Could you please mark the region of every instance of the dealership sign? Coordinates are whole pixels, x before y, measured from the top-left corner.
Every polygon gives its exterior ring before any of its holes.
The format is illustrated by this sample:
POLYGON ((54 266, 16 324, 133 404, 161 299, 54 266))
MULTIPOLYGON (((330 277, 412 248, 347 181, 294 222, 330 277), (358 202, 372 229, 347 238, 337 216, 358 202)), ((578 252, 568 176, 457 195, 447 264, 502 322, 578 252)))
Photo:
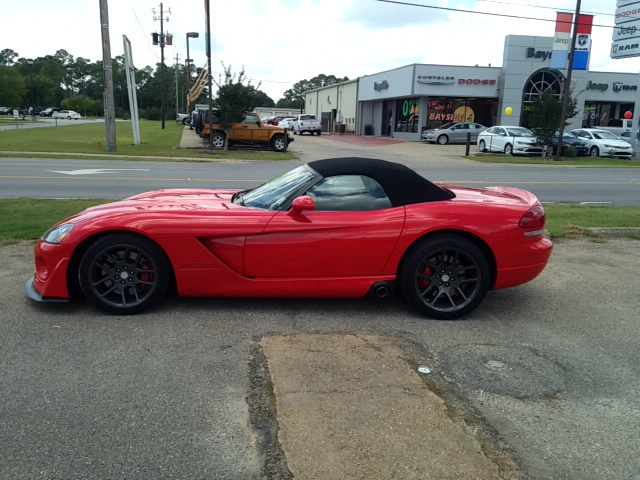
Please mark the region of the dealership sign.
POLYGON ((455 84, 455 77, 451 76, 433 75, 419 75, 416 79, 418 83, 433 85, 444 85, 455 84))
POLYGON ((613 33, 610 58, 626 58, 640 55, 640 0, 618 0, 615 15, 615 27, 613 33))

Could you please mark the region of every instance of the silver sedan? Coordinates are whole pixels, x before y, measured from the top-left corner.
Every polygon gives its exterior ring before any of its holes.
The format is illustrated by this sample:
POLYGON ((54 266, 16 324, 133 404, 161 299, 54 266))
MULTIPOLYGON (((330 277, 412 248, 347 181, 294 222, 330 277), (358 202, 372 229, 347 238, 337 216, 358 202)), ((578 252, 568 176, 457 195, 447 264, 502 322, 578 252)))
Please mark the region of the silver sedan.
POLYGON ((437 143, 443 145, 450 143, 465 143, 467 138, 468 132, 471 136, 470 140, 475 143, 480 132, 484 131, 487 127, 480 124, 469 122, 461 122, 457 123, 451 122, 434 129, 428 129, 423 132, 421 138, 426 141, 432 143, 437 143))

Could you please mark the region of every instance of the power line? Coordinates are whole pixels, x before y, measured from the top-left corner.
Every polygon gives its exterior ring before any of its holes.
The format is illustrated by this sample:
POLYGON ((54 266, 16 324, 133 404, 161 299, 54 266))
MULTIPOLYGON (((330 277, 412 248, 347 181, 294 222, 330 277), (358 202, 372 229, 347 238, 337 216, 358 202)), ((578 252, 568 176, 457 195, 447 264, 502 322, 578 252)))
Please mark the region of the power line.
MULTIPOLYGON (((550 7, 538 5, 529 5, 517 4, 509 2, 504 2, 496 0, 475 0, 478 2, 483 2, 500 4, 518 6, 530 8, 546 9, 555 11, 559 11, 573 13, 573 10, 562 8, 550 7)), ((596 15, 609 16, 613 17, 616 15, 610 13, 594 12, 584 11, 581 13, 586 14, 596 15)))
MULTIPOLYGON (((376 1, 385 3, 424 8, 447 11, 459 13, 468 13, 481 15, 502 17, 507 18, 529 20, 540 21, 544 22, 555 23, 556 19, 547 19, 534 17, 530 17, 506 14, 494 13, 459 9, 444 7, 440 7, 393 0, 376 0, 376 1)), ((594 27, 615 28, 615 26, 609 25, 593 24, 594 27)))

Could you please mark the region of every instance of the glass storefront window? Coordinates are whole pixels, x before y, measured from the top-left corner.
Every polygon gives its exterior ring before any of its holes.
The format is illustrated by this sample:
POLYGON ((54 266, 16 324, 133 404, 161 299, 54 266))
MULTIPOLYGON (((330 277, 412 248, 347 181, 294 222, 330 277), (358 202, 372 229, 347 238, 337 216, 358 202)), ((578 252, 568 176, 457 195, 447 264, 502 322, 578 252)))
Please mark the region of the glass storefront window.
POLYGON ((401 99, 396 102, 396 110, 394 131, 399 132, 416 133, 418 132, 420 109, 420 98, 411 98, 407 99, 401 99))
POLYGON ((426 128, 437 128, 446 123, 453 122, 476 122, 488 126, 494 125, 497 112, 497 99, 460 98, 446 97, 429 97, 427 104, 427 117, 426 128))

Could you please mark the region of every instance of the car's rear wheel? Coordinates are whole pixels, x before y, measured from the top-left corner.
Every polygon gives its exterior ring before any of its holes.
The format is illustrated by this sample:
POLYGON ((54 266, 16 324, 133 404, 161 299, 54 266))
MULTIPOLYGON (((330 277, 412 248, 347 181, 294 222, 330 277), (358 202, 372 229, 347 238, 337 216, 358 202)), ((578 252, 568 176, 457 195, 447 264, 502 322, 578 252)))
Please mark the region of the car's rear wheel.
POLYGON ((71 120, 71 116, 67 116, 66 118, 67 120, 71 120))
POLYGON ((223 133, 219 132, 214 132, 212 138, 212 143, 213 147, 217 149, 221 149, 224 148, 225 140, 225 136, 223 133))
POLYGON ((272 138, 271 143, 271 148, 277 152, 281 152, 285 151, 285 142, 284 135, 276 135, 272 138))
POLYGON ((481 250, 471 242, 459 236, 447 234, 431 237, 416 246, 408 255, 402 265, 399 275, 404 296, 416 307, 429 317, 441 320, 452 320, 468 314, 482 302, 489 288, 490 274, 488 262, 481 250))
POLYGON ((437 137, 437 140, 438 144, 442 145, 446 145, 447 144, 449 140, 447 135, 441 135, 437 137))
POLYGON ((513 148, 511 144, 509 143, 508 142, 505 146, 504 151, 505 155, 513 155, 513 148))
POLYGON ((130 234, 110 234, 100 238, 89 247, 80 261, 79 280, 84 295, 97 307, 108 312, 118 314, 134 314, 149 308, 156 304, 164 295, 170 282, 171 270, 167 259, 163 251, 149 239, 130 234))
POLYGON ((319 137, 320 136, 322 132, 320 131, 322 130, 317 130, 316 133, 319 137))
POLYGON ((486 152, 486 144, 484 140, 480 140, 479 144, 478 144, 480 152, 486 152))
POLYGON ((594 146, 590 149, 590 153, 589 151, 591 157, 599 157, 600 155, 599 148, 595 146, 594 146))

